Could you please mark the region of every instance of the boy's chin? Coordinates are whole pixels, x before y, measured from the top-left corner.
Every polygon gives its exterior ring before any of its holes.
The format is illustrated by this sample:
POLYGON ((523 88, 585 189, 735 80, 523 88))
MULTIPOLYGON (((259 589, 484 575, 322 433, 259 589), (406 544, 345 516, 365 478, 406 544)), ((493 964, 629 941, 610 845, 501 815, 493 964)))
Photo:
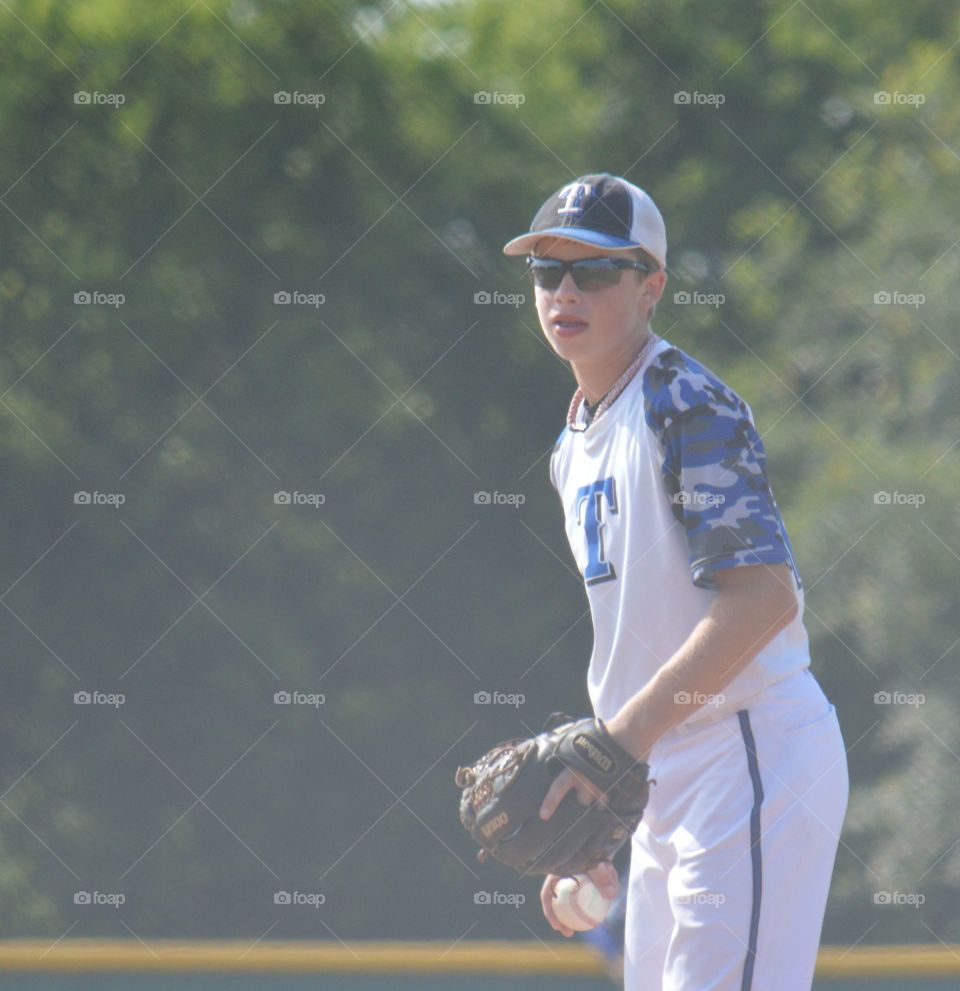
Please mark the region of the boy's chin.
POLYGON ((583 360, 585 355, 585 351, 582 347, 578 347, 576 342, 562 339, 559 340, 551 337, 550 344, 555 353, 562 359, 566 361, 572 361, 583 360))

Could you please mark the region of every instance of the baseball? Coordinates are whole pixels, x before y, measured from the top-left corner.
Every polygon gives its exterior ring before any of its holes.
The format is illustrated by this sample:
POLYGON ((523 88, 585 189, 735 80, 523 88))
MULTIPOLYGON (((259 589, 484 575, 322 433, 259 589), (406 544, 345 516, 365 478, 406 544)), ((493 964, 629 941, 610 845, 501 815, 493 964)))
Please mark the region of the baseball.
POLYGON ((577 931, 586 931, 594 928, 604 920, 611 906, 611 901, 604 896, 586 874, 579 874, 572 877, 564 877, 555 884, 552 906, 557 919, 568 928, 577 931))

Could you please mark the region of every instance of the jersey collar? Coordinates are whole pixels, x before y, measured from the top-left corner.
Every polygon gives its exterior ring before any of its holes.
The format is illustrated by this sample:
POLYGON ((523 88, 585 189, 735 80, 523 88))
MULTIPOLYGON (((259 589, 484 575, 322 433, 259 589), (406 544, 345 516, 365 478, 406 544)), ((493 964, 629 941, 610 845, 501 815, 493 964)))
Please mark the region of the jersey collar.
POLYGON ((582 432, 601 418, 620 395, 636 374, 661 338, 652 333, 632 362, 600 401, 590 421, 586 420, 586 400, 582 388, 578 387, 573 396, 567 414, 567 427, 574 432, 582 432))

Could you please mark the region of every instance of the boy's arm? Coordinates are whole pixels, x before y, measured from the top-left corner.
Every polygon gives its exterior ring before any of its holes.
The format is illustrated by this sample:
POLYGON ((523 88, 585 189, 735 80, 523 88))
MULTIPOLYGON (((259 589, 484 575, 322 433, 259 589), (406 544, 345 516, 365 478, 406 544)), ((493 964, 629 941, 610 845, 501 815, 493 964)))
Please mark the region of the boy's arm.
MULTIPOLYGON (((789 564, 732 567, 714 573, 719 588, 705 616, 694 628, 687 640, 645 687, 638 691, 605 726, 613 738, 636 759, 646 761, 656 740, 704 705, 708 696, 715 696, 796 616, 798 608, 789 564)), ((599 797, 597 790, 575 776, 573 772, 565 769, 556 777, 541 806, 541 818, 548 819, 568 791, 574 790, 584 805, 599 797)))
POLYGON ((704 705, 708 697, 714 697, 797 615, 798 607, 789 564, 743 566, 715 572, 718 591, 706 614, 680 648, 647 684, 632 697, 606 725, 613 738, 637 759, 646 760, 651 749, 658 739, 704 705))

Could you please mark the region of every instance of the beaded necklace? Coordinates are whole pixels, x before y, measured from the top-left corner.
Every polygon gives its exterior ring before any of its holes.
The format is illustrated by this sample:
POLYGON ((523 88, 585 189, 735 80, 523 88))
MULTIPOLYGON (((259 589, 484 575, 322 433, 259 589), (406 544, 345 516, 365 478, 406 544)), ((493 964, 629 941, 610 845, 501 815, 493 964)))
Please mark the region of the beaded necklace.
POLYGON ((589 407, 585 400, 585 395, 582 388, 578 387, 572 398, 567 415, 567 426, 571 431, 580 432, 584 431, 601 417, 619 396, 632 379, 650 352, 652 348, 661 338, 653 333, 628 367, 609 390, 599 401, 590 420, 582 425, 577 423, 577 415, 581 402, 589 407))

